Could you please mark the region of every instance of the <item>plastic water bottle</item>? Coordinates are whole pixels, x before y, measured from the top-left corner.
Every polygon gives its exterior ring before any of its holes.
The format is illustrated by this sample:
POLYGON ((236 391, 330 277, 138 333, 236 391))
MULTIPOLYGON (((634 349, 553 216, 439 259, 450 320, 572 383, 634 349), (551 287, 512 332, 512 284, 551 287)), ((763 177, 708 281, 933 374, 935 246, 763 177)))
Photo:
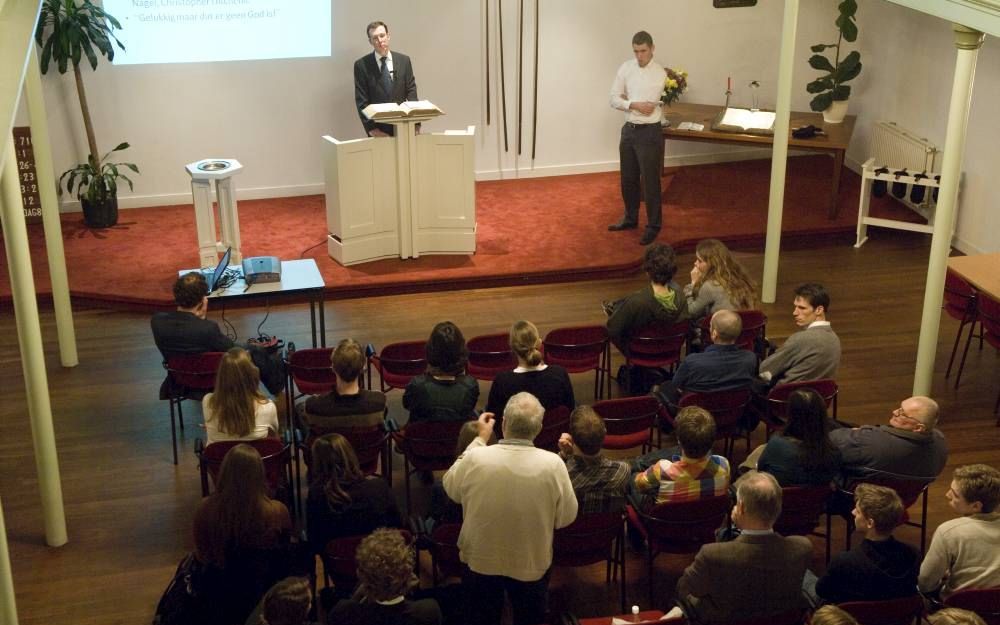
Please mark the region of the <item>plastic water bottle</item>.
POLYGON ((631 608, 632 617, 632 621, 636 623, 640 622, 640 616, 639 618, 640 609, 638 605, 633 605, 631 608))

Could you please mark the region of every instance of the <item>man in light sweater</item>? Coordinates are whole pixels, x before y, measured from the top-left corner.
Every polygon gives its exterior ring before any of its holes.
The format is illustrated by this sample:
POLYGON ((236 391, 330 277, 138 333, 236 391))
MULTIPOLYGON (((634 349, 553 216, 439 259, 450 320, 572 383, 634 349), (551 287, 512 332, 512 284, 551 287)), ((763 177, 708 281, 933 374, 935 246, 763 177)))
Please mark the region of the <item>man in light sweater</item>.
POLYGON ((464 508, 464 518, 458 542, 461 560, 468 566, 463 582, 468 591, 466 596, 470 610, 468 623, 500 624, 505 592, 510 599, 515 625, 528 625, 545 621, 549 572, 552 559, 553 530, 570 525, 576 519, 578 504, 565 463, 558 455, 534 447, 533 440, 541 432, 544 409, 533 395, 523 392, 512 396, 504 408, 502 438, 498 444, 486 447, 494 426, 494 414, 484 412, 478 419, 478 434, 442 478, 447 496, 464 508))
POLYGON ((829 295, 823 286, 817 283, 807 283, 796 287, 793 312, 794 321, 803 331, 791 335, 779 349, 761 363, 759 376, 768 388, 780 384, 828 378, 835 378, 841 354, 840 342, 826 316, 830 302, 829 295))
POLYGON ((961 516, 941 524, 935 532, 929 549, 920 568, 918 586, 921 592, 928 593, 940 590, 943 597, 963 588, 988 588, 1000 586, 1000 513, 996 510, 1000 502, 1000 471, 984 463, 958 467, 946 495, 952 508, 961 516))

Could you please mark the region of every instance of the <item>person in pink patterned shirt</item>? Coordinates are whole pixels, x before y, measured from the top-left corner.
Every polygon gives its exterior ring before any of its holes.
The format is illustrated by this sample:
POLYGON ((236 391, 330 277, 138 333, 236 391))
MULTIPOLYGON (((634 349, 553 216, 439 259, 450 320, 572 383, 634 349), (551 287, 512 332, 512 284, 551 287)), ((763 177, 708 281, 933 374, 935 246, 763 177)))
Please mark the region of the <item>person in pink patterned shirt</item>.
POLYGON ((676 431, 681 453, 670 458, 661 459, 644 471, 637 473, 634 479, 634 491, 644 496, 644 507, 670 502, 689 501, 727 493, 730 481, 730 466, 727 458, 711 454, 716 432, 715 422, 711 414, 703 408, 693 406, 682 408, 676 420, 676 431))

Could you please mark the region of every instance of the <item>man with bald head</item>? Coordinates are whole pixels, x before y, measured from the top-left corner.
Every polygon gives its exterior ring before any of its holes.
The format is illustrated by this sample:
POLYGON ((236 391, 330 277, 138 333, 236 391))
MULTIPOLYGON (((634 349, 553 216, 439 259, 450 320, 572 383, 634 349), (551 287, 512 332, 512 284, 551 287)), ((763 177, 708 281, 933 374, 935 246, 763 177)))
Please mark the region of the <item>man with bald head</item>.
POLYGON ((943 435, 936 427, 938 420, 938 405, 933 399, 923 396, 914 396, 902 401, 899 407, 892 411, 887 425, 835 429, 829 433, 830 440, 841 452, 843 477, 847 480, 881 476, 901 479, 934 480, 946 464, 947 456, 947 446, 943 435))
POLYGON ((658 397, 670 407, 674 407, 685 392, 708 392, 748 388, 757 374, 757 359, 755 353, 739 348, 735 343, 742 331, 742 320, 736 312, 729 310, 720 310, 712 315, 710 325, 711 344, 704 351, 687 355, 681 363, 671 380, 662 386, 658 397))

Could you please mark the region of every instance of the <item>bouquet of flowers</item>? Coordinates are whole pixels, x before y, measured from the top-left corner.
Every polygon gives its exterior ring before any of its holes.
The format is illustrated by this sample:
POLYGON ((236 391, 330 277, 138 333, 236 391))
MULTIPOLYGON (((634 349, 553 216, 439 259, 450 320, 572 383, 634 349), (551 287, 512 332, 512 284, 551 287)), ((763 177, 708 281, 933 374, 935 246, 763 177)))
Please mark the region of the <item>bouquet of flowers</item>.
POLYGON ((666 74, 663 91, 660 99, 662 103, 668 106, 673 102, 679 98, 681 94, 685 92, 687 88, 687 72, 670 68, 666 68, 666 74))

